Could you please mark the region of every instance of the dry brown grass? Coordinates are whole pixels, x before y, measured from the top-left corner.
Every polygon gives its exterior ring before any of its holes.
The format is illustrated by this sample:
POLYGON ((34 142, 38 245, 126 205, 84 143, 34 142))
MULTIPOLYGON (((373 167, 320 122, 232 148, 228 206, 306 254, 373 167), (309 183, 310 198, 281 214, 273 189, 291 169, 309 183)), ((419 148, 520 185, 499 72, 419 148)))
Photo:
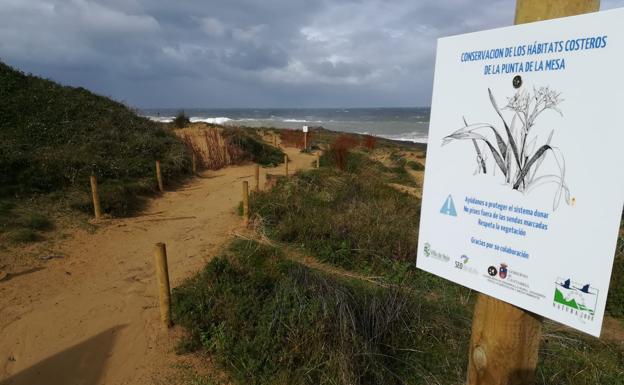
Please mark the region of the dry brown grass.
POLYGON ((222 134, 222 129, 216 126, 204 125, 193 125, 176 131, 176 135, 185 143, 190 152, 195 153, 197 161, 198 168, 214 170, 222 168, 229 165, 238 164, 245 160, 246 156, 240 148, 227 141, 222 134))
MULTIPOLYGON (((293 147, 301 149, 305 148, 304 147, 304 135, 303 131, 287 129, 284 129, 279 132, 281 143, 284 147, 293 147)), ((307 140, 309 146, 312 141, 313 135, 312 132, 308 132, 308 136, 307 140)))

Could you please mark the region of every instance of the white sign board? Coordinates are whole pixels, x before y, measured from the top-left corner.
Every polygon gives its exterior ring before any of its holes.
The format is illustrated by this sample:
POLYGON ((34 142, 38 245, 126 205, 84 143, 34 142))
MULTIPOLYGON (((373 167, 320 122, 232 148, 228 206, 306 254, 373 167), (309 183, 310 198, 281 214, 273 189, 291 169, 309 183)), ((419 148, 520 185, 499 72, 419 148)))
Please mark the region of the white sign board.
POLYGON ((417 267, 517 306, 597 336, 601 329, 624 198, 624 129, 622 117, 624 98, 624 9, 609 11, 445 38, 438 41, 418 250, 417 267))
POLYGON ((308 126, 303 126, 303 132, 306 133, 308 132, 308 126))

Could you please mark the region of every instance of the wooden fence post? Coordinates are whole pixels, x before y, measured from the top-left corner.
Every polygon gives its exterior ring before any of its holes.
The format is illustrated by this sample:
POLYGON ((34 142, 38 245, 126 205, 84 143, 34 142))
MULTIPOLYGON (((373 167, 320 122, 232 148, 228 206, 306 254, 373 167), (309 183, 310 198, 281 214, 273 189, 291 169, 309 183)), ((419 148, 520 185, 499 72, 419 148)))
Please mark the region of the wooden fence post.
POLYGON ((161 320, 165 328, 169 328, 172 324, 171 317, 171 306, 170 289, 168 269, 166 247, 165 243, 157 243, 155 246, 155 254, 154 254, 159 293, 160 307, 161 320))
POLYGON ((95 175, 91 175, 90 177, 90 181, 94 211, 95 219, 96 221, 101 219, 102 214, 99 195, 98 190, 97 179, 95 175))
POLYGON ((273 135, 273 143, 274 147, 277 147, 277 135, 275 132, 273 135))
POLYGON ((287 178, 288 174, 288 155, 285 154, 284 157, 285 171, 285 175, 287 178))
POLYGON ((256 164, 255 167, 254 172, 255 170, 255 187, 254 189, 256 193, 259 192, 260 189, 259 184, 259 177, 260 173, 259 168, 260 168, 258 164, 256 164))
MULTIPOLYGON (((483 294, 478 294, 474 310, 470 347, 467 385, 522 385, 535 383, 535 373, 542 328, 542 317, 483 294)), ((516 8, 515 23, 518 24, 591 12, 599 10, 599 0, 516 0, 516 8)))
POLYGON ((192 174, 195 175, 197 174, 197 161, 195 152, 193 151, 191 155, 192 170, 192 174))
POLYGON ((161 165, 159 160, 157 160, 156 163, 156 174, 159 191, 162 192, 164 191, 163 182, 161 171, 161 165))
POLYGON ((308 131, 304 132, 304 150, 307 150, 308 146, 307 141, 308 143, 308 132, 306 132, 308 131))
POLYGON ((320 152, 317 152, 316 155, 316 167, 317 169, 320 168, 320 152))
POLYGON ((243 216, 243 220, 245 225, 248 225, 249 221, 249 194, 248 183, 247 181, 243 181, 242 186, 242 190, 243 216))

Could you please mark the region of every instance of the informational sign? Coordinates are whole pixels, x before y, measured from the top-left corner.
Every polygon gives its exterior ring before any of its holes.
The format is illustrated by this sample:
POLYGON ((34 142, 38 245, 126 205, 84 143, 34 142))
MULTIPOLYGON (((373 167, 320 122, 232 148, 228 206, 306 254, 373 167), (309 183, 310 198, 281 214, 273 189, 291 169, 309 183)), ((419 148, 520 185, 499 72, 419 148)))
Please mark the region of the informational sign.
POLYGON ((308 132, 308 126, 303 126, 303 132, 306 133, 308 132))
POLYGON ((624 56, 624 9, 608 11, 445 38, 438 41, 417 261, 419 268, 512 304, 596 336, 600 335, 624 198, 624 125, 623 121, 624 85, 623 64, 624 56))

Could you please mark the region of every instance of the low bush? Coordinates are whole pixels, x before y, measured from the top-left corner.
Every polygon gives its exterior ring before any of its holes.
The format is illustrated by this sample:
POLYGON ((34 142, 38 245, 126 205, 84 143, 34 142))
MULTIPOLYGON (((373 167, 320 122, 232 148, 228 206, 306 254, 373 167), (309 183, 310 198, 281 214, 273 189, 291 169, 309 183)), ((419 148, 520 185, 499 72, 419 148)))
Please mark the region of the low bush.
POLYGON ((350 169, 360 170, 356 173, 341 173, 327 167, 298 173, 294 178, 280 180, 272 190, 253 195, 250 203, 252 212, 260 216, 269 234, 277 240, 302 245, 321 259, 349 269, 358 266, 376 270, 394 261, 406 262, 413 260, 416 252, 420 206, 419 201, 386 185, 387 178, 368 165, 370 161, 363 160, 359 155, 351 158, 350 169))
POLYGON ((5 199, 0 199, 0 244, 4 239, 11 243, 23 243, 34 242, 42 239, 41 232, 50 231, 53 227, 53 223, 44 215, 22 207, 18 207, 15 203, 5 199))
POLYGON ((237 241, 226 255, 215 258, 200 274, 173 291, 174 320, 189 329, 190 337, 182 347, 190 350, 202 348, 214 354, 217 361, 228 370, 232 378, 241 384, 333 384, 356 385, 421 383, 454 384, 462 382, 467 361, 466 351, 469 333, 469 322, 465 311, 455 307, 443 307, 397 289, 386 289, 330 276, 284 259, 278 250, 249 241, 237 241))
POLYGON ((624 318, 624 237, 620 236, 618 240, 616 251, 607 300, 606 309, 607 313, 613 316, 624 318))
POLYGON ((28 243, 37 241, 41 239, 41 236, 35 231, 31 229, 27 228, 22 228, 8 232, 8 236, 9 240, 13 243, 28 243))
POLYGON ((345 171, 347 167, 347 163, 350 155, 350 151, 358 145, 358 140, 355 136, 351 135, 344 134, 337 137, 330 147, 329 152, 333 158, 334 163, 337 168, 342 171, 345 171))
POLYGON ((412 170, 417 171, 423 171, 425 170, 425 166, 421 163, 416 161, 407 161, 407 166, 411 168, 412 170))
MULTIPOLYGON (((426 273, 417 278, 440 281, 434 288, 419 288, 409 285, 387 288, 334 273, 328 274, 285 259, 279 249, 243 240, 234 242, 226 252, 212 260, 203 271, 174 290, 172 302, 174 321, 188 329, 188 336, 179 347, 183 351, 202 350, 211 354, 236 383, 257 385, 280 384, 303 385, 330 384, 334 385, 419 384, 455 385, 465 382, 471 324, 471 303, 457 296, 456 285, 426 273)), ((609 343, 546 323, 536 380, 539 385, 556 384, 579 385, 621 383, 624 358, 624 347, 615 343, 609 343)))
POLYGON ((172 125, 176 128, 183 128, 185 127, 191 123, 189 118, 186 114, 185 111, 181 110, 176 115, 172 122, 172 125))
POLYGON ((27 213, 22 217, 17 219, 17 223, 22 226, 29 229, 34 230, 49 230, 53 227, 51 222, 48 218, 43 215, 36 213, 27 213))
POLYGON ((362 142, 363 147, 370 151, 374 150, 377 140, 378 139, 373 136, 369 135, 364 135, 362 142))
POLYGON ((260 136, 253 130, 241 128, 229 128, 222 131, 228 143, 233 145, 242 150, 246 157, 250 160, 263 166, 267 166, 272 167, 283 163, 284 154, 281 150, 270 145, 264 142, 260 136))

